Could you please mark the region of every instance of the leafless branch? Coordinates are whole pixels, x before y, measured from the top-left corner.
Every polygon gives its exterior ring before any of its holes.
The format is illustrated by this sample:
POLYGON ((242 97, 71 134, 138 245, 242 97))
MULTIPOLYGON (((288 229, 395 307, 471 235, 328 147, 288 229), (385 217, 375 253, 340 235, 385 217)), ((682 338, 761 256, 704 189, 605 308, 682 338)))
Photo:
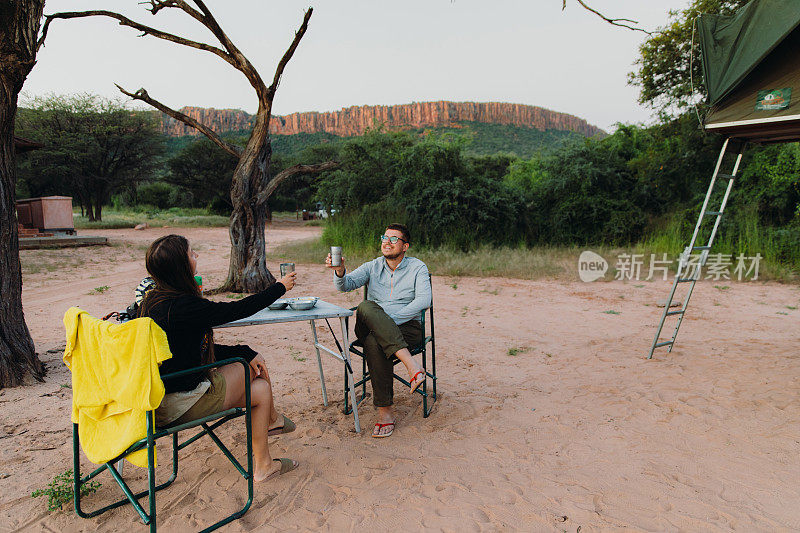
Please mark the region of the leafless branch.
POLYGON ((146 1, 139 2, 140 5, 149 5, 148 11, 155 16, 161 9, 168 8, 176 8, 180 7, 178 0, 148 0, 146 1))
POLYGON ((335 161, 329 161, 317 164, 307 165, 298 164, 283 170, 273 177, 262 191, 259 192, 256 203, 261 204, 265 203, 270 196, 284 180, 300 174, 316 174, 321 172, 338 168, 341 165, 335 161))
POLYGON ((230 39, 221 27, 212 13, 202 0, 193 0, 200 10, 192 8, 185 0, 160 0, 171 4, 167 7, 177 7, 205 26, 217 39, 232 60, 235 67, 244 74, 256 92, 260 102, 268 97, 267 88, 257 70, 230 39))
POLYGON ((146 90, 141 88, 134 93, 129 92, 117 84, 115 84, 120 91, 133 99, 142 101, 159 110, 173 118, 186 124, 196 129, 202 133, 221 148, 238 159, 241 155, 241 149, 234 145, 225 142, 211 129, 192 118, 184 114, 170 108, 158 101, 150 97, 146 90))
POLYGON ((309 20, 313 12, 313 8, 309 7, 305 14, 303 21, 294 38, 290 46, 284 54, 279 63, 276 69, 272 84, 268 90, 270 97, 274 95, 280 82, 280 79, 286 66, 292 57, 301 40, 307 29, 309 20))
POLYGON ((241 53, 238 49, 228 37, 222 29, 211 12, 206 6, 202 0, 194 0, 202 13, 201 18, 197 19, 202 23, 215 35, 222 45, 232 56, 241 55, 241 53))
MULTIPOLYGON (((582 7, 596 15, 606 22, 613 25, 629 29, 633 31, 639 31, 649 35, 653 35, 653 32, 651 32, 639 27, 628 25, 631 24, 639 25, 639 22, 631 19, 623 18, 611 18, 607 17, 598 11, 589 6, 582 0, 576 0, 582 7)), ((562 0, 562 11, 566 9, 567 0, 562 0)))
MULTIPOLYGON (((65 19, 82 18, 94 16, 103 16, 118 20, 120 25, 127 26, 138 30, 142 32, 142 36, 150 35, 154 37, 197 49, 210 52, 218 56, 239 70, 239 66, 234 58, 226 52, 216 47, 203 43, 191 40, 153 28, 139 23, 117 13, 103 10, 90 10, 92 11, 70 12, 62 12, 49 15, 45 15, 45 23, 43 26, 42 34, 38 42, 38 46, 41 46, 44 42, 51 22, 56 19, 65 19)), ((154 7, 155 10, 160 9, 154 7)))

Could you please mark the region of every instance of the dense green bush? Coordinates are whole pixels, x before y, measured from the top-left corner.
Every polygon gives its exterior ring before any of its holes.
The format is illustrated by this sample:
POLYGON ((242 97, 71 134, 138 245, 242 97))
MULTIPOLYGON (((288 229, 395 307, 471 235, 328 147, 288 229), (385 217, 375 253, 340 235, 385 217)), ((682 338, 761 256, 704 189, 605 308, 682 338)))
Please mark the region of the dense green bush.
POLYGON ((588 140, 581 144, 574 144, 541 161, 534 170, 537 174, 528 181, 528 189, 517 189, 528 198, 529 235, 532 241, 543 244, 623 244, 639 239, 646 224, 645 214, 639 207, 640 195, 634 174, 628 169, 626 161, 611 143, 588 140))
POLYGON ((341 153, 342 167, 322 179, 319 184, 318 199, 343 211, 326 227, 325 240, 345 243, 362 249, 377 246, 376 238, 389 222, 403 222, 409 226, 416 244, 472 249, 482 244, 500 244, 518 242, 524 238, 524 225, 520 222, 524 203, 501 178, 511 161, 509 156, 489 158, 467 158, 463 152, 463 144, 429 137, 418 139, 407 134, 372 132, 363 137, 344 142, 341 153))
POLYGON ((783 226, 797 218, 800 205, 800 145, 793 143, 770 145, 755 152, 742 170, 741 177, 733 191, 731 202, 738 207, 752 204, 756 206, 759 221, 766 225, 783 226))
POLYGON ((482 176, 469 175, 448 180, 439 180, 421 189, 406 205, 407 224, 418 242, 430 246, 449 246, 464 250, 474 249, 483 244, 501 245, 517 243, 524 239, 525 228, 521 218, 525 203, 512 190, 501 182, 493 181, 482 176))
MULTIPOLYGON (((350 250, 367 251, 378 250, 380 246, 379 237, 388 224, 396 222, 405 223, 405 215, 402 210, 386 201, 382 201, 372 204, 366 205, 358 209, 353 209, 337 214, 329 219, 323 233, 323 240, 329 245, 340 245, 350 250)), ((417 240, 412 231, 412 236, 416 245, 417 240)))
POLYGON ((371 131, 362 136, 350 139, 342 144, 340 154, 341 169, 326 174, 318 181, 316 199, 344 211, 357 210, 368 204, 381 202, 387 198, 402 175, 400 171, 401 160, 405 152, 414 146, 417 140, 408 133, 383 133, 379 131, 371 131))
POLYGON ((162 210, 172 207, 189 207, 188 199, 178 187, 164 182, 147 182, 139 185, 136 189, 137 204, 150 205, 162 210))
MULTIPOLYGON (((442 247, 469 250, 486 245, 626 245, 644 242, 653 249, 679 253, 689 240, 722 144, 720 137, 703 133, 694 115, 688 114, 652 127, 620 124, 614 134, 605 138, 569 142, 548 154, 523 160, 503 153, 490 156, 467 155, 464 140, 433 136, 417 137, 404 133, 372 132, 363 137, 346 140, 339 145, 340 169, 323 177, 318 183, 317 198, 341 210, 325 227, 325 241, 363 250, 377 249, 377 236, 390 221, 408 223, 416 244, 438 249, 442 247)), ((744 154, 742 179, 738 179, 718 233, 717 250, 723 253, 761 254, 771 260, 800 266, 800 146, 792 144, 766 147, 750 146, 744 154)), ((719 194, 711 203, 722 200, 719 194)))

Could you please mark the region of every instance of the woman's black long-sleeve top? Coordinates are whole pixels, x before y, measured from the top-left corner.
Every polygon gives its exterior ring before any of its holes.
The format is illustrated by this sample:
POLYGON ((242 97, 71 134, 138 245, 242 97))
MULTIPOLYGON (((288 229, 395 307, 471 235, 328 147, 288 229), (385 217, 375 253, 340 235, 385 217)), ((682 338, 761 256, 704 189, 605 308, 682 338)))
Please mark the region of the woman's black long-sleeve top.
MULTIPOLYGON (((148 314, 166 333, 172 357, 161 364, 160 371, 162 375, 200 366, 203 343, 206 332, 213 327, 250 316, 266 307, 286 293, 284 284, 275 283, 263 291, 234 302, 217 302, 191 295, 183 295, 160 302, 151 309, 148 314)), ((256 352, 246 345, 229 346, 214 344, 215 359, 219 361, 230 358, 242 357, 248 361, 252 360, 256 352)), ((165 388, 167 393, 193 390, 205 376, 199 373, 165 381, 165 388)))

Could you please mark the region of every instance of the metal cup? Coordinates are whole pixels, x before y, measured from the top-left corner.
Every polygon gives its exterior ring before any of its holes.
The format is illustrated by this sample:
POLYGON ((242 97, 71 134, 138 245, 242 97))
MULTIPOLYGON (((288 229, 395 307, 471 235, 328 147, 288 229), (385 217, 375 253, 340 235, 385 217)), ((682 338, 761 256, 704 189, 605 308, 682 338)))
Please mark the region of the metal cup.
POLYGON ((289 272, 294 272, 295 270, 295 264, 293 263, 284 263, 280 264, 280 269, 281 277, 285 277, 289 272))
POLYGON ((342 246, 331 246, 330 252, 331 256, 331 266, 337 267, 341 266, 342 252, 342 246))

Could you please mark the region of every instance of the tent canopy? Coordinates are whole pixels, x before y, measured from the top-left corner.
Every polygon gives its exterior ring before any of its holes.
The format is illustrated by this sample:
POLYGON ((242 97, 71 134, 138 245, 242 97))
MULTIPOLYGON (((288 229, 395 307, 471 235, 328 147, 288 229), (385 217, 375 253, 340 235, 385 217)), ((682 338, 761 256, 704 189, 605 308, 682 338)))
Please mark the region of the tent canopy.
POLYGON ((800 139, 800 22, 800 0, 754 0, 732 15, 702 15, 698 24, 705 82, 711 106, 705 122, 706 129, 756 142, 780 142, 800 139))

